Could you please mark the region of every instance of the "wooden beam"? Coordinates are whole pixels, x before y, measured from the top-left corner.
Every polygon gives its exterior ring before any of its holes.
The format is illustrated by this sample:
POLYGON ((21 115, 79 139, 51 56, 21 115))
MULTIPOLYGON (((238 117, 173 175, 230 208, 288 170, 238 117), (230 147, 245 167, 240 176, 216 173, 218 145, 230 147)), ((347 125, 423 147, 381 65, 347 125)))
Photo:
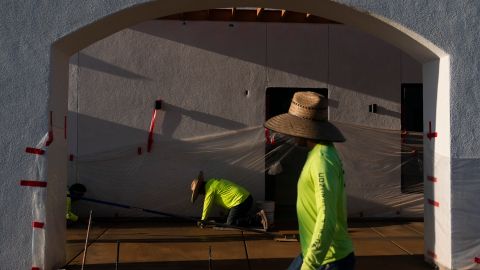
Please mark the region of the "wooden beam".
POLYGON ((237 9, 235 13, 234 21, 246 21, 253 22, 257 21, 257 17, 256 10, 238 9, 237 9))
POLYGON ((181 13, 160 18, 157 19, 162 20, 173 20, 196 21, 202 20, 207 21, 238 21, 261 22, 275 22, 298 23, 309 23, 332 24, 338 24, 338 22, 333 21, 307 13, 303 13, 284 10, 265 10, 264 8, 248 9, 238 9, 234 7, 231 8, 203 10, 190 12, 181 13))
POLYGON ((260 21, 265 22, 278 22, 282 21, 281 12, 280 10, 264 10, 262 13, 261 18, 259 18, 260 21))

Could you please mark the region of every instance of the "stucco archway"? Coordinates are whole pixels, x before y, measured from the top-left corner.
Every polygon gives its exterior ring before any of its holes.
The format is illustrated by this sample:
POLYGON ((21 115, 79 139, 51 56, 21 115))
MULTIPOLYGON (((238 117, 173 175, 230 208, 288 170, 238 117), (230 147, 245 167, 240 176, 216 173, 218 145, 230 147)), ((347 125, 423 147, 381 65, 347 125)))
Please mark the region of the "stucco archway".
MULTIPOLYGON (((67 35, 52 44, 50 99, 49 109, 56 115, 67 115, 68 61, 70 56, 91 44, 115 32, 142 21, 181 12, 213 8, 239 6, 258 6, 291 10, 310 13, 347 24, 376 36, 398 47, 423 64, 424 98, 424 130, 429 130, 429 120, 437 132, 447 136, 432 140, 425 139, 425 177, 434 175, 449 180, 450 170, 449 159, 450 153, 450 123, 447 121, 436 123, 434 119, 450 119, 449 108, 450 87, 449 82, 449 57, 441 50, 424 38, 394 22, 376 15, 359 11, 351 7, 328 1, 317 1, 309 0, 272 3, 265 1, 233 1, 210 1, 206 3, 191 0, 152 2, 132 6, 106 13, 110 14, 89 23, 83 27, 72 27, 67 35)), ((47 211, 47 222, 53 225, 46 230, 45 255, 45 267, 49 270, 52 266, 62 264, 64 239, 63 216, 64 199, 60 198, 48 197, 45 202, 47 211)), ((66 159, 67 153, 65 143, 56 141, 50 148, 48 159, 48 193, 60 194, 64 192, 66 173, 66 159)), ((435 243, 435 238, 445 238, 445 231, 438 230, 435 217, 436 213, 428 202, 437 200, 439 193, 426 183, 425 188, 426 205, 425 214, 426 242, 435 243)), ((425 251, 426 259, 431 252, 436 252, 442 260, 438 262, 447 266, 451 265, 450 254, 450 247, 447 243, 441 250, 435 250, 435 246, 426 246, 425 251)), ((54 132, 61 138, 63 130, 63 119, 58 118, 53 121, 54 132)), ((449 191, 449 182, 445 181, 435 187, 438 190, 449 191)), ((441 213, 445 218, 443 226, 450 227, 450 218, 448 213, 441 213)), ((449 192, 445 192, 442 198, 442 203, 449 204, 449 192)))

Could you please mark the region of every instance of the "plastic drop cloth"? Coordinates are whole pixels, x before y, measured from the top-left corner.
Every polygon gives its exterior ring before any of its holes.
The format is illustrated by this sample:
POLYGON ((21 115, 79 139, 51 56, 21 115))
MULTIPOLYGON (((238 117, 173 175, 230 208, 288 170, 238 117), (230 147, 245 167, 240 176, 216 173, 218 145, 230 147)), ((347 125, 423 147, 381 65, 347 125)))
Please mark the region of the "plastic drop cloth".
MULTIPOLYGON (((264 200, 265 174, 282 174, 283 161, 298 152, 292 151, 295 147, 292 140, 279 134, 270 133, 275 142, 273 146, 265 147, 265 133, 262 125, 239 130, 168 142, 156 141, 152 152, 147 154, 145 145, 136 144, 108 151, 76 157, 74 162, 70 163, 70 183, 77 182, 84 184, 87 188, 86 196, 104 200, 185 215, 197 216, 202 202, 196 202, 194 208, 189 202, 190 182, 202 169, 205 173, 205 178, 216 177, 229 179, 247 188, 252 194, 255 200, 264 200), (140 156, 137 151, 139 145, 143 150, 140 156)), ((401 169, 408 163, 414 163, 422 167, 421 157, 402 147, 400 132, 355 126, 346 124, 338 124, 347 139, 347 143, 335 144, 341 155, 346 173, 347 189, 349 200, 349 215, 355 217, 421 217, 423 213, 423 193, 401 193, 401 169), (402 163, 402 154, 407 157, 402 163)), ((123 216, 136 216, 145 214, 99 205, 93 205, 82 202, 73 207, 80 208, 80 214, 86 215, 88 208, 94 207, 98 216, 112 216, 117 213, 123 216)))
MULTIPOLYGON (((45 266, 45 231, 46 230, 32 227, 32 266, 38 267, 43 270, 45 266)), ((47 189, 45 188, 31 188, 32 198, 32 220, 38 222, 45 222, 46 218, 46 212, 45 205, 47 189)), ((30 169, 28 173, 30 179, 47 179, 46 168, 46 159, 45 155, 35 155, 34 165, 30 169)), ((44 149, 48 138, 48 132, 34 148, 40 149, 44 149)))

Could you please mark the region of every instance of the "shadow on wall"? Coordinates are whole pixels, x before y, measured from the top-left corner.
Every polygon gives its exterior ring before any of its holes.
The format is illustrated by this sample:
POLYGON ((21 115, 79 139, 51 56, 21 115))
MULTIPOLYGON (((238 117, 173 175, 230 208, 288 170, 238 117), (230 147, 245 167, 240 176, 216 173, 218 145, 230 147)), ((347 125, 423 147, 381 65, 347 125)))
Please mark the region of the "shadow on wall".
POLYGON ((129 79, 138 80, 146 80, 150 81, 151 79, 122 68, 99 59, 80 52, 77 58, 81 60, 76 63, 79 67, 86 68, 97 71, 129 79))
MULTIPOLYGON (((367 34, 359 32, 342 25, 310 24, 284 24, 278 23, 262 24, 266 27, 259 27, 257 23, 247 23, 235 24, 230 28, 228 23, 195 22, 183 24, 179 21, 149 21, 130 28, 130 29, 156 37, 235 58, 314 80, 387 100, 398 102, 399 98, 402 52, 388 44, 367 34), (284 55, 287 50, 289 55, 284 55), (386 92, 385 85, 389 88, 386 92)), ((418 64, 418 73, 422 69, 418 64)))
POLYGON ((246 125, 232 120, 217 116, 197 111, 189 110, 164 102, 162 104, 162 109, 165 113, 162 124, 162 135, 168 138, 172 138, 174 133, 176 129, 179 125, 183 117, 188 117, 195 121, 219 127, 228 130, 239 130, 247 127, 246 125))

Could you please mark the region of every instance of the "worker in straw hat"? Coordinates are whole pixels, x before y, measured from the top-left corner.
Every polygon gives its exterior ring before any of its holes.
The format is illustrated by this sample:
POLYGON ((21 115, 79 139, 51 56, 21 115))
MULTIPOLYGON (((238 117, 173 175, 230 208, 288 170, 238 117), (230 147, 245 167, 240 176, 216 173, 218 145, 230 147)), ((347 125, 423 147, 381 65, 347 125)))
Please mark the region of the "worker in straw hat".
POLYGON ((301 253, 291 264, 288 269, 312 270, 317 269, 328 270, 326 269, 347 270, 354 269, 355 259, 352 242, 348 234, 347 221, 345 186, 342 163, 333 143, 346 141, 342 134, 328 119, 328 99, 321 95, 313 92, 298 92, 294 95, 288 112, 271 118, 265 123, 265 127, 279 133, 295 137, 297 145, 307 147, 310 151, 298 180, 297 189, 297 215, 299 226, 301 253))
POLYGON ((253 227, 262 226, 264 230, 268 230, 268 222, 264 211, 262 209, 254 215, 250 215, 250 210, 252 209, 253 199, 250 193, 244 188, 228 180, 214 178, 204 181, 203 172, 200 172, 199 176, 191 182, 191 188, 192 193, 191 198, 191 202, 194 203, 199 194, 205 195, 201 220, 197 223, 202 229, 210 210, 214 203, 229 211, 226 224, 239 227, 253 227))

